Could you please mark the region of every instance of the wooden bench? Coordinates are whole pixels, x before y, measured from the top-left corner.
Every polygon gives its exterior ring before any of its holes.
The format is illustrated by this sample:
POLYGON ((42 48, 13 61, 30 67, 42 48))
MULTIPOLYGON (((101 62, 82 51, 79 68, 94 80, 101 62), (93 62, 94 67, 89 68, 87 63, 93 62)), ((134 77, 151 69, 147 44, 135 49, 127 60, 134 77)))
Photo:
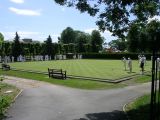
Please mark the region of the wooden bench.
POLYGON ((2 70, 10 70, 10 65, 4 64, 3 62, 2 66, 2 70))
POLYGON ((48 73, 49 77, 61 79, 66 79, 66 71, 62 71, 62 69, 52 69, 48 68, 48 73))

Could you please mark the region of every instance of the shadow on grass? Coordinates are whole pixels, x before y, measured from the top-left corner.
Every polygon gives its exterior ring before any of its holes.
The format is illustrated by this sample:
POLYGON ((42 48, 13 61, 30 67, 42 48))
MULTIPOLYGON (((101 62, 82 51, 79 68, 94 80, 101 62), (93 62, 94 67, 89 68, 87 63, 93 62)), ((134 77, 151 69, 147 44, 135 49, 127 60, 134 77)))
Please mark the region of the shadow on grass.
POLYGON ((129 115, 130 120, 150 120, 150 104, 145 104, 147 105, 140 106, 136 109, 132 109, 128 111, 127 110, 128 117, 129 115))
POLYGON ((95 113, 90 113, 85 115, 85 118, 73 119, 76 120, 127 120, 126 116, 123 111, 111 111, 113 112, 109 112, 95 113))

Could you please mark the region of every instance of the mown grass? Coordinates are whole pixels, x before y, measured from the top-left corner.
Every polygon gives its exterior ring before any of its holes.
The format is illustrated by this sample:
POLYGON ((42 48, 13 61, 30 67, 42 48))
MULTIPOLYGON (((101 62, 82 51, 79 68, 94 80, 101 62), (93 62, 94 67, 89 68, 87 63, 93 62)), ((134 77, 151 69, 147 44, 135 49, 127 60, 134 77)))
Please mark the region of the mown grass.
POLYGON ((131 103, 127 105, 126 110, 130 120, 150 120, 150 104, 151 96, 149 95, 145 95, 137 99, 131 103))
POLYGON ((151 78, 152 80, 151 75, 143 75, 134 79, 135 83, 142 83, 151 82, 151 78))
MULTIPOLYGON (((124 65, 122 61, 120 60, 93 60, 83 59, 81 60, 65 60, 47 61, 29 62, 22 62, 10 63, 11 67, 18 68, 16 69, 21 69, 37 71, 47 72, 47 69, 50 68, 58 69, 62 69, 67 71, 67 75, 83 76, 88 77, 102 78, 109 79, 116 79, 128 76, 135 74, 140 74, 140 70, 139 66, 138 61, 134 60, 132 61, 133 65, 133 69, 132 73, 129 73, 128 69, 126 72, 124 69, 124 65)), ((151 67, 151 62, 147 62, 147 66, 146 64, 145 69, 147 71, 150 71, 151 67)))
POLYGON ((122 84, 116 84, 101 82, 87 80, 73 79, 68 79, 64 80, 58 79, 50 78, 46 75, 40 74, 31 73, 16 71, 11 71, 13 70, 8 71, 4 71, 0 70, 0 73, 4 75, 13 76, 24 78, 36 80, 48 82, 54 84, 61 85, 74 88, 85 89, 93 90, 94 89, 105 89, 118 88, 126 86, 122 84))
POLYGON ((15 97, 16 97, 20 90, 17 88, 11 85, 9 85, 5 83, 0 82, 0 120, 3 118, 4 118, 5 110, 6 112, 7 107, 9 107, 9 106, 13 101, 15 97), (13 91, 9 93, 4 93, 7 91, 13 91))

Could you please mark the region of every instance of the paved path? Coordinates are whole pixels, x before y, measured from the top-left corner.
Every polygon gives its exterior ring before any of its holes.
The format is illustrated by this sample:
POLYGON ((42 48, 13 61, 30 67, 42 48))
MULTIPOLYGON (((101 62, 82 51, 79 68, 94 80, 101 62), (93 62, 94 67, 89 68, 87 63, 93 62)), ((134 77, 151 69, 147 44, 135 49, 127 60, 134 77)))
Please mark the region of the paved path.
POLYGON ((122 110, 123 105, 136 97, 141 95, 150 91, 150 84, 145 84, 136 86, 132 86, 119 89, 105 90, 83 90, 54 85, 48 83, 37 81, 18 78, 12 77, 8 77, 8 79, 4 82, 9 83, 17 86, 22 89, 23 89, 23 91, 20 96, 16 99, 15 103, 12 105, 8 111, 8 116, 6 120, 125 120, 125 116, 122 110))

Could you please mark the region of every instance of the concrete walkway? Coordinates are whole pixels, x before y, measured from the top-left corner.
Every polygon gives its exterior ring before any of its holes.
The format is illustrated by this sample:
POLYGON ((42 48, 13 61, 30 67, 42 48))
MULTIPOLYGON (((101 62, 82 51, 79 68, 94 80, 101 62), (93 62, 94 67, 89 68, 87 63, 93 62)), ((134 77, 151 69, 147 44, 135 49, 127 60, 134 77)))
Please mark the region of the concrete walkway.
POLYGON ((10 108, 8 112, 6 120, 126 120, 125 116, 122 110, 123 105, 135 98, 146 93, 150 92, 150 83, 135 86, 131 86, 123 88, 118 89, 106 90, 83 90, 65 87, 51 84, 43 82, 13 77, 8 77, 8 79, 4 82, 15 85, 23 90, 23 91, 10 108))

